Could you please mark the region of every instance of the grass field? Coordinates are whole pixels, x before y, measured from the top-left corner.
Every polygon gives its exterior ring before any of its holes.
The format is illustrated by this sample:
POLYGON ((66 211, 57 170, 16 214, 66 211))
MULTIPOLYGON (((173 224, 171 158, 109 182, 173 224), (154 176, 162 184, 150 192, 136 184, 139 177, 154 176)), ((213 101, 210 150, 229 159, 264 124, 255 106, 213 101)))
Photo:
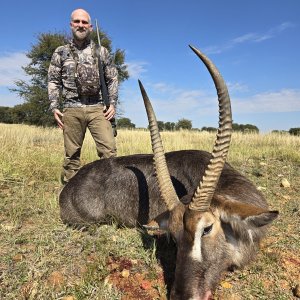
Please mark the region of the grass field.
MULTIPOLYGON (((61 188, 59 180, 63 154, 63 144, 62 135, 59 129, 46 129, 22 125, 0 125, 0 299, 10 300, 21 299, 61 299, 65 300, 98 299, 166 299, 167 284, 171 274, 163 274, 160 261, 173 265, 171 259, 174 254, 174 245, 163 237, 154 238, 136 229, 120 228, 115 225, 91 226, 83 230, 76 230, 65 226, 59 219, 58 194, 61 188)), ((263 135, 234 133, 228 160, 238 170, 251 179, 267 198, 271 208, 280 211, 280 216, 272 225, 256 260, 246 268, 229 274, 225 274, 215 294, 215 299, 295 299, 296 287, 300 282, 300 149, 300 137, 270 134, 263 135), (282 178, 290 182, 290 187, 281 187, 282 178)), ((180 132, 162 132, 165 151, 184 149, 202 149, 211 151, 215 134, 182 131, 180 132)), ((136 153, 151 153, 150 139, 147 131, 139 131, 119 130, 117 139, 118 156, 136 153)), ((89 134, 85 141, 81 162, 86 163, 97 159, 94 145, 89 134)))

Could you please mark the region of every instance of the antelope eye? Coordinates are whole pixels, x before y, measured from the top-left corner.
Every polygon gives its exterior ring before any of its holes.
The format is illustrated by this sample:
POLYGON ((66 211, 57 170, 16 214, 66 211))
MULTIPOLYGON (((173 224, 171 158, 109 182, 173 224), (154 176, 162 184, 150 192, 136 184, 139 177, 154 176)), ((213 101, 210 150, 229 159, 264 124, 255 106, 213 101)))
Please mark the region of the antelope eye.
POLYGON ((212 229, 213 225, 212 223, 210 226, 204 228, 202 236, 204 236, 210 233, 212 229))

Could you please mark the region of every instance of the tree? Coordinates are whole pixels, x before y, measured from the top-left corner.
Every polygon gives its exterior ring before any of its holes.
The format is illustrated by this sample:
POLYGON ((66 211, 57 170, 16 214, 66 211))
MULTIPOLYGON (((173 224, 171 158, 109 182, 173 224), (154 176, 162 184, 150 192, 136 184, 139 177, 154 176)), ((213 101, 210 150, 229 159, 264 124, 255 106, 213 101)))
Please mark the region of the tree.
POLYGON ((259 133, 259 130, 257 126, 250 124, 241 124, 233 123, 232 125, 233 131, 240 131, 244 133, 259 133))
POLYGON ((132 129, 136 127, 136 125, 132 123, 130 119, 128 118, 121 118, 117 120, 117 127, 119 128, 123 128, 132 129))
POLYGON ((67 43, 67 36, 57 33, 55 34, 40 34, 37 39, 37 44, 33 45, 27 56, 31 61, 27 66, 23 67, 24 71, 31 79, 27 82, 20 80, 15 82, 16 86, 17 87, 11 90, 17 93, 25 100, 25 104, 18 105, 16 112, 17 118, 19 123, 21 122, 38 125, 49 126, 55 124, 55 120, 48 110, 49 106, 47 91, 47 73, 53 52, 58 46, 67 43), (21 116, 25 119, 20 120, 21 116))
POLYGON ((289 134, 289 131, 283 130, 272 130, 271 133, 278 134, 289 134))
POLYGON ((163 121, 157 121, 157 123, 159 131, 164 131, 165 127, 165 125, 163 121))
MULTIPOLYGON (((165 123, 162 121, 157 121, 157 125, 160 132, 165 130, 165 123)), ((150 130, 150 125, 147 126, 148 130, 150 130)))
MULTIPOLYGON (((32 46, 31 50, 27 53, 27 57, 31 60, 29 64, 23 68, 26 74, 30 77, 30 81, 19 80, 15 82, 16 87, 11 90, 17 93, 20 97, 24 99, 25 103, 21 105, 21 109, 25 114, 25 118, 22 122, 35 125, 50 126, 56 124, 54 119, 52 113, 48 111, 49 107, 49 103, 47 91, 47 74, 53 52, 58 46, 66 44, 70 38, 66 33, 43 33, 38 35, 37 39, 37 43, 32 46)), ((110 38, 103 32, 100 33, 102 45, 105 46, 113 57, 118 70, 119 80, 119 84, 129 77, 126 67, 124 63, 125 59, 124 50, 117 49, 113 54, 110 38)), ((95 41, 97 40, 96 32, 92 32, 91 38, 95 41)), ((18 111, 20 111, 20 107, 18 107, 18 111)))
POLYGON ((300 128, 291 128, 290 130, 289 128, 289 133, 292 135, 300 136, 300 128))
POLYGON ((201 131, 214 132, 218 131, 217 130, 217 128, 213 127, 203 127, 202 126, 201 131))
POLYGON ((177 120, 179 121, 175 124, 177 125, 175 126, 177 130, 180 129, 185 129, 190 130, 192 127, 192 121, 182 118, 183 119, 177 120))
POLYGON ((259 133, 259 130, 257 126, 251 124, 248 124, 244 125, 244 132, 247 133, 259 133))
POLYGON ((233 123, 232 126, 233 131, 240 131, 240 125, 236 123, 233 123))
POLYGON ((15 106, 11 108, 11 117, 14 124, 28 123, 27 122, 27 116, 29 113, 27 108, 28 104, 26 103, 22 104, 16 105, 15 106))
POLYGON ((9 107, 5 107, 1 106, 0 109, 0 123, 4 123, 9 124, 13 123, 11 113, 11 108, 9 107))
POLYGON ((173 131, 175 129, 175 125, 177 125, 173 122, 166 122, 164 125, 165 130, 168 131, 173 131))

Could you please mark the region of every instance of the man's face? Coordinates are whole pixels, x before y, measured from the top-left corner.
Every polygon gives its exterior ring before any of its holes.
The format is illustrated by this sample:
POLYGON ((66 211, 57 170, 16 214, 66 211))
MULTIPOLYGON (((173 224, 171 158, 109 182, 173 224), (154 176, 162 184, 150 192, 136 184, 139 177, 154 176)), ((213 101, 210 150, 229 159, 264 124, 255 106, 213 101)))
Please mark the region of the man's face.
POLYGON ((83 11, 78 11, 73 14, 70 24, 74 39, 80 41, 82 41, 89 37, 90 34, 92 30, 92 25, 90 24, 90 20, 88 14, 87 14, 83 11))

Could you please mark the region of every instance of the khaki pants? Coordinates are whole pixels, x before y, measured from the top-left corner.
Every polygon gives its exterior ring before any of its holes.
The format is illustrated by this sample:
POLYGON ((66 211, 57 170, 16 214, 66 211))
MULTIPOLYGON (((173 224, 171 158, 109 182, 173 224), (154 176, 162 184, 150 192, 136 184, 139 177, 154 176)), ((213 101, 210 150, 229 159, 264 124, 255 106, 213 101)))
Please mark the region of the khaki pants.
POLYGON ((110 121, 106 120, 103 113, 103 106, 84 106, 86 107, 66 108, 63 111, 63 118, 64 128, 63 133, 64 139, 65 157, 63 166, 62 177, 62 182, 68 182, 70 178, 74 176, 80 167, 80 158, 81 150, 87 127, 89 129, 94 140, 99 158, 108 158, 116 155, 116 145, 110 121))

